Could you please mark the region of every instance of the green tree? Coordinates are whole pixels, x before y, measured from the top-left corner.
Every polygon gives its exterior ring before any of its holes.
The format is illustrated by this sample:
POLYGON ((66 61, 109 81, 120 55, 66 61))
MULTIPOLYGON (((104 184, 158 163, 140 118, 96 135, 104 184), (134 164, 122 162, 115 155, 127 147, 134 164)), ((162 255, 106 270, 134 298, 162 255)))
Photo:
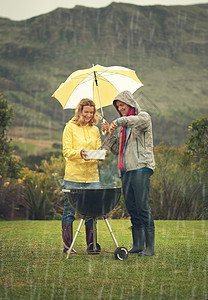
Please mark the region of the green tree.
POLYGON ((14 157, 13 153, 13 149, 10 143, 11 139, 9 140, 7 136, 7 131, 8 127, 11 123, 13 118, 14 118, 14 112, 12 107, 8 107, 7 99, 3 98, 3 93, 0 93, 0 173, 1 177, 8 178, 19 178, 20 172, 22 165, 22 164, 19 160, 14 157))
POLYGON ((203 204, 202 219, 206 219, 208 215, 208 117, 203 117, 199 119, 192 122, 191 126, 189 126, 189 131, 192 133, 188 139, 188 141, 186 144, 188 151, 189 154, 193 157, 198 158, 195 161, 198 166, 199 172, 199 184, 202 185, 202 190, 203 204))
POLYGON ((189 131, 193 133, 191 135, 188 139, 188 142, 186 143, 188 147, 188 149, 192 155, 202 158, 208 158, 208 117, 204 117, 202 118, 192 122, 191 126, 189 126, 189 131))

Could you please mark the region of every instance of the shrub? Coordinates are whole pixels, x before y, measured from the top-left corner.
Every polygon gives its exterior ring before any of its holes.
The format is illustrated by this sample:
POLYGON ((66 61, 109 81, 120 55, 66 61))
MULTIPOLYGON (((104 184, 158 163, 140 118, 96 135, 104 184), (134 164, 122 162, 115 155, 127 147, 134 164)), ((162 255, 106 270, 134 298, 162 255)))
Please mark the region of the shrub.
POLYGON ((43 160, 39 168, 38 166, 36 171, 30 171, 29 169, 25 169, 24 182, 24 193, 25 205, 29 211, 29 217, 33 219, 48 219, 57 218, 55 215, 62 212, 63 202, 63 192, 61 191, 64 171, 64 160, 61 156, 57 158, 54 156, 52 156, 49 161, 43 160))
POLYGON ((24 219, 25 217, 24 202, 22 195, 22 181, 23 180, 19 179, 18 180, 9 178, 4 178, 0 175, 0 219, 12 220, 17 219, 24 219))
POLYGON ((187 152, 185 148, 181 147, 170 147, 160 144, 155 149, 156 168, 154 174, 151 179, 150 200, 153 214, 155 219, 196 219, 207 218, 207 204, 206 200, 207 186, 204 179, 205 174, 202 171, 202 166, 195 162, 191 156, 187 152))
POLYGON ((48 215, 53 215, 54 213, 53 202, 49 200, 47 179, 45 178, 44 174, 33 174, 33 176, 25 179, 25 184, 24 197, 26 204, 26 208, 28 209, 29 217, 30 219, 37 220, 42 220, 46 219, 48 215))

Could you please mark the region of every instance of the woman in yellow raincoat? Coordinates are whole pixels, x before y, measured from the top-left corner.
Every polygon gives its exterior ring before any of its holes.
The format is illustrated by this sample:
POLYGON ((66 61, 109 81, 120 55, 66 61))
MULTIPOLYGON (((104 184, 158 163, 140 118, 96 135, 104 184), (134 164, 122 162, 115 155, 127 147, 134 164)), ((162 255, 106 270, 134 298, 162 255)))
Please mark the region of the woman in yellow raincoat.
MULTIPOLYGON (((87 160, 87 156, 85 150, 97 150, 101 145, 100 135, 98 127, 94 126, 98 123, 98 114, 94 102, 87 98, 80 101, 75 110, 75 116, 66 125, 63 134, 63 154, 66 160, 64 181, 63 186, 64 189, 68 189, 71 187, 82 187, 95 186, 99 185, 99 180, 98 165, 96 160, 87 160)), ((69 249, 73 239, 73 224, 75 211, 71 206, 68 201, 66 193, 65 194, 65 201, 64 210, 62 218, 62 235, 64 246, 64 253, 69 249)), ((86 237, 87 246, 93 241, 93 223, 91 219, 85 221, 86 237)), ((74 248, 71 252, 75 252, 74 248)))

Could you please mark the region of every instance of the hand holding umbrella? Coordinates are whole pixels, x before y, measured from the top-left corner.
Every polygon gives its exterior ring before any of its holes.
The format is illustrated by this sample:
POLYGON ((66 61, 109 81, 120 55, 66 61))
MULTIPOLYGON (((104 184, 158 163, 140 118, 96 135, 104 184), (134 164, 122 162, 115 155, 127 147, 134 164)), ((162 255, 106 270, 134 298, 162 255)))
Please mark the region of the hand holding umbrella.
POLYGON ((110 133, 114 131, 118 128, 118 124, 116 120, 112 121, 110 125, 109 124, 106 120, 102 123, 101 124, 102 131, 106 131, 106 132, 110 133))
POLYGON ((101 128, 103 132, 109 132, 109 127, 110 127, 107 121, 105 119, 101 124, 101 128))

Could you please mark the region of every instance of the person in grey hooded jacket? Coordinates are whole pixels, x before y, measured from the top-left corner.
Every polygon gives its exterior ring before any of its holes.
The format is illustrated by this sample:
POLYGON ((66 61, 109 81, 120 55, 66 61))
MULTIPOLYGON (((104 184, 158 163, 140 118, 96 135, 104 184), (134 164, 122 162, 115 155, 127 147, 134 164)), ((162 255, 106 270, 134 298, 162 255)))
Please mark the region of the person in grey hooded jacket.
POLYGON ((124 198, 126 206, 131 218, 132 228, 133 246, 129 253, 138 253, 139 256, 151 256, 155 254, 154 250, 155 234, 155 227, 153 217, 149 205, 149 195, 150 177, 153 173, 155 165, 153 150, 153 145, 152 124, 150 115, 146 112, 143 112, 131 93, 128 91, 124 91, 117 95, 112 103, 121 116, 109 125, 106 121, 102 124, 102 130, 110 133, 114 131, 118 128, 120 129, 118 135, 110 135, 106 140, 106 146, 108 146, 112 153, 119 155, 118 166, 121 179, 124 198), (144 246, 146 240, 146 248, 144 246))

